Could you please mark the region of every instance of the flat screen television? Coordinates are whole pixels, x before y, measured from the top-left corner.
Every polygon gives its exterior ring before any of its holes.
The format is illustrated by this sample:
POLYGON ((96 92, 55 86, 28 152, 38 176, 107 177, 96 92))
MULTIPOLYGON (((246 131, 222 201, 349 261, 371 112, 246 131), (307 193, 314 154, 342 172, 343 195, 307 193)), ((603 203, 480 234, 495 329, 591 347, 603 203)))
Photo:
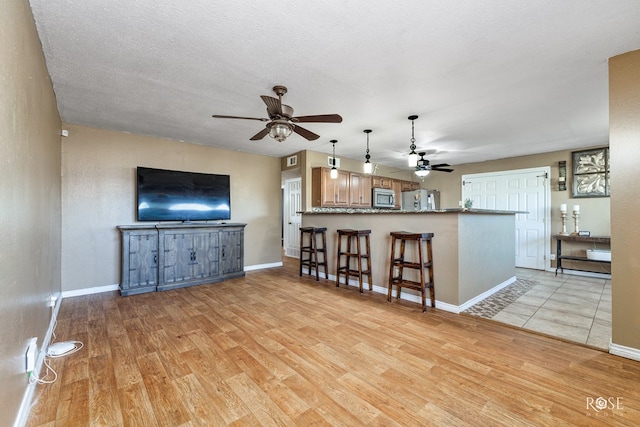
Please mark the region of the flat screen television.
POLYGON ((137 221, 207 221, 230 220, 230 175, 224 175, 178 171, 141 167, 137 167, 137 221))

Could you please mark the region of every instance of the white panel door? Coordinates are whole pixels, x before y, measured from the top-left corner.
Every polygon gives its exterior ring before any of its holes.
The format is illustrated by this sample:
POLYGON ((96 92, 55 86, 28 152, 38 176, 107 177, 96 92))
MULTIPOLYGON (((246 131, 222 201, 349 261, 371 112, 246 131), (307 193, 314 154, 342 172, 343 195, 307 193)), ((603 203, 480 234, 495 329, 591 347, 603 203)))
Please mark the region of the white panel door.
POLYGON ((514 242, 516 250, 516 266, 535 269, 545 269, 546 255, 549 251, 548 246, 549 239, 546 221, 548 214, 548 201, 550 197, 547 179, 549 172, 548 168, 541 168, 482 174, 468 175, 463 176, 463 200, 472 199, 474 208, 523 211, 529 213, 516 215, 516 241, 514 242))
POLYGON ((285 256, 295 257, 299 257, 300 253, 300 233, 299 229, 301 225, 301 216, 300 212, 302 208, 301 197, 301 178, 296 178, 285 181, 284 207, 283 211, 285 251, 285 256))

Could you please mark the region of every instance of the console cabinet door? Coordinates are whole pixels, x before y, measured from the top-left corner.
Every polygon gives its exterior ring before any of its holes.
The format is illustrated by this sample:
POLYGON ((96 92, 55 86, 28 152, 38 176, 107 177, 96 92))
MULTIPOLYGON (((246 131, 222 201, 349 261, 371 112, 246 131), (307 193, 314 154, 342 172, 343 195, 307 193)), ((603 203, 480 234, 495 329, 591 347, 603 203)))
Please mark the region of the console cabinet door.
POLYGON ((220 274, 219 267, 220 262, 219 249, 219 232, 216 230, 193 234, 193 248, 194 258, 193 263, 194 273, 194 277, 200 279, 212 278, 216 277, 220 274))
POLYGON ((244 228, 223 228, 220 232, 220 244, 222 268, 222 273, 225 278, 244 276, 244 228))
POLYGON ((219 229, 199 228, 184 230, 160 230, 160 249, 162 253, 160 271, 160 276, 158 288, 162 290, 176 288, 191 285, 189 284, 212 282, 220 280, 219 229))
POLYGON ((151 292, 156 290, 158 279, 158 245, 157 234, 155 230, 138 230, 126 231, 122 230, 122 274, 120 288, 121 295, 129 295, 147 292, 151 292))

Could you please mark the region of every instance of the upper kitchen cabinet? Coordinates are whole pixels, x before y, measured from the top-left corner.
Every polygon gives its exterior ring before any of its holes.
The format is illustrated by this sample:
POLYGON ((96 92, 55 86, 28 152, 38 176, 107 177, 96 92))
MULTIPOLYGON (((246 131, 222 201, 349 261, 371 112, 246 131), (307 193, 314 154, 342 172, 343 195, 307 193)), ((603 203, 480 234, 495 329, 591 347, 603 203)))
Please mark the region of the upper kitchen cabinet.
POLYGON ((392 185, 393 179, 386 177, 377 176, 373 176, 372 179, 372 187, 375 188, 381 188, 392 189, 392 185))
POLYGON ((372 187, 372 181, 370 176, 358 173, 350 172, 350 206, 353 207, 370 208, 372 205, 371 193, 372 187))
POLYGON ((312 168, 312 207, 348 207, 350 194, 350 173, 342 170, 338 170, 338 176, 335 180, 330 177, 330 168, 312 168))
POLYGON ((420 189, 420 184, 416 182, 408 181, 401 181, 401 191, 414 191, 420 189))

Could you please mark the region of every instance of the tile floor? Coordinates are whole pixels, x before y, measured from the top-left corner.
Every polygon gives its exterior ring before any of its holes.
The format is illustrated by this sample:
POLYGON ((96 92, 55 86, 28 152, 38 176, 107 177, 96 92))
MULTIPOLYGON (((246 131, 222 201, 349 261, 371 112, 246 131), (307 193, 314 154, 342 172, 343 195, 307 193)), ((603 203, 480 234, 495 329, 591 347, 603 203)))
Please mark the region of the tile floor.
POLYGON ((493 319, 500 322, 608 350, 611 337, 611 281, 607 279, 561 274, 556 277, 553 273, 542 271, 517 268, 516 275, 519 281, 499 293, 503 295, 494 294, 498 303, 492 307, 490 300, 493 296, 468 309, 465 313, 493 319))

